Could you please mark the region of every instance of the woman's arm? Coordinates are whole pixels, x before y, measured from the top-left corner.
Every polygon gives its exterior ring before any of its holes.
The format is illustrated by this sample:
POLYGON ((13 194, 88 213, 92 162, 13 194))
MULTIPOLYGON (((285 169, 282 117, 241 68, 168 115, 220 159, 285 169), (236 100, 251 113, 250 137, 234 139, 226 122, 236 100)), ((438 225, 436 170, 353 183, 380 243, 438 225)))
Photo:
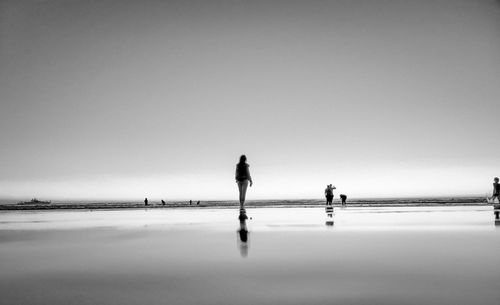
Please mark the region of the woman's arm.
POLYGON ((253 184, 253 182, 250 174, 249 167, 248 165, 246 168, 247 174, 246 172, 247 176, 247 177, 250 183, 250 186, 254 185, 253 184))

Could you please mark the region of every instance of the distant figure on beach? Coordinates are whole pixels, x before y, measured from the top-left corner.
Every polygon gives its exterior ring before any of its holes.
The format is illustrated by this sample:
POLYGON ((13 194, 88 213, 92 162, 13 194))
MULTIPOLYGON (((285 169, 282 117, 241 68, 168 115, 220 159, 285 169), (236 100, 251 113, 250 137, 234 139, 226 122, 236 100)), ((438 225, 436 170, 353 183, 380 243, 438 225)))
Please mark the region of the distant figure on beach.
POLYGON ((197 205, 201 204, 200 203, 200 201, 197 201, 197 205))
POLYGON ((347 196, 344 194, 340 194, 341 202, 342 206, 346 205, 347 196))
POLYGON ((241 155, 239 162, 236 166, 235 179, 238 186, 239 191, 240 213, 244 210, 244 206, 246 197, 246 193, 248 185, 252 186, 253 182, 249 170, 249 164, 246 163, 247 159, 245 155, 241 155))
POLYGON ((149 205, 148 204, 148 200, 146 197, 144 200, 145 206, 149 205))
POLYGON ((500 219, 499 217, 500 211, 500 189, 499 178, 497 177, 494 178, 493 187, 493 194, 491 198, 492 203, 493 201, 494 207, 495 218, 496 220, 500 219), (495 198, 497 201, 497 203, 495 203, 495 198))
POLYGON ((330 184, 328 185, 327 186, 325 190, 326 204, 327 205, 332 205, 334 194, 333 195, 333 190, 336 189, 332 184, 330 184))
POLYGON ((497 177, 494 178, 493 187, 493 193, 491 199, 494 203, 495 198, 500 201, 500 189, 499 178, 497 177))
POLYGON ((166 204, 164 200, 162 198, 161 202, 164 207, 165 205, 166 204))
POLYGON ((189 204, 192 205, 192 200, 191 201, 190 199, 189 204))

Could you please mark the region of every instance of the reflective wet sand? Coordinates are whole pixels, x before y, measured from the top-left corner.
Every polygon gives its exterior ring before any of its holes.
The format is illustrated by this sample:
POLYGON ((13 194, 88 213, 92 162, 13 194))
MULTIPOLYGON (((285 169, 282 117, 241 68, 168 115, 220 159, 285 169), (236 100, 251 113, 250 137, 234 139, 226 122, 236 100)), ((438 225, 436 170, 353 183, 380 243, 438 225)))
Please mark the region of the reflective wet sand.
POLYGON ((497 304, 500 299, 500 227, 495 227, 491 207, 441 207, 351 208, 343 209, 335 208, 334 226, 326 226, 324 208, 259 208, 246 210, 250 218, 246 223, 248 242, 241 242, 240 225, 237 209, 186 209, 164 210, 86 211, 0 212, 0 289, 2 304, 497 304))

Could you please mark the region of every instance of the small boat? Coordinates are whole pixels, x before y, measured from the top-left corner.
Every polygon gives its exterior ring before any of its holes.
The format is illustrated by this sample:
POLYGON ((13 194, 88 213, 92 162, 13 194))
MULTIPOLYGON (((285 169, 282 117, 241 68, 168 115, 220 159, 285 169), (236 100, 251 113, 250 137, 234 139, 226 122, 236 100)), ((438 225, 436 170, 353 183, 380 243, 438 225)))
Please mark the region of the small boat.
POLYGON ((18 205, 31 205, 29 204, 38 205, 46 205, 51 204, 51 201, 45 201, 39 200, 35 198, 34 198, 30 200, 32 201, 27 201, 19 202, 18 205))

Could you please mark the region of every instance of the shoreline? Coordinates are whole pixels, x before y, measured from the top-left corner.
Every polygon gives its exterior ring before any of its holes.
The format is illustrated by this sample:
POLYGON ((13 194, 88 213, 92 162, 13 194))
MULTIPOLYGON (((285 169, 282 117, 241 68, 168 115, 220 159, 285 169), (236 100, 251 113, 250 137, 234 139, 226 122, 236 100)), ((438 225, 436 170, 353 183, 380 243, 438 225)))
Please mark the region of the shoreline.
MULTIPOLYGON (((190 205, 186 203, 168 203, 164 205, 153 203, 147 206, 142 203, 124 202, 116 202, 108 203, 104 202, 74 203, 59 203, 36 205, 27 204, 23 205, 13 204, 0 204, 0 211, 15 211, 60 210, 117 210, 140 209, 167 209, 190 208, 196 209, 211 208, 236 208, 240 205, 235 201, 206 201, 199 205, 190 205)), ((363 199, 348 201, 346 207, 417 207, 440 206, 483 206, 492 205, 485 202, 485 198, 477 197, 469 197, 467 198, 443 198, 395 199, 363 199)), ((316 199, 310 200, 269 200, 249 201, 244 205, 249 208, 287 208, 300 207, 304 208, 323 207, 325 206, 324 200, 316 199)), ((336 201, 333 207, 341 207, 340 202, 336 201)))

